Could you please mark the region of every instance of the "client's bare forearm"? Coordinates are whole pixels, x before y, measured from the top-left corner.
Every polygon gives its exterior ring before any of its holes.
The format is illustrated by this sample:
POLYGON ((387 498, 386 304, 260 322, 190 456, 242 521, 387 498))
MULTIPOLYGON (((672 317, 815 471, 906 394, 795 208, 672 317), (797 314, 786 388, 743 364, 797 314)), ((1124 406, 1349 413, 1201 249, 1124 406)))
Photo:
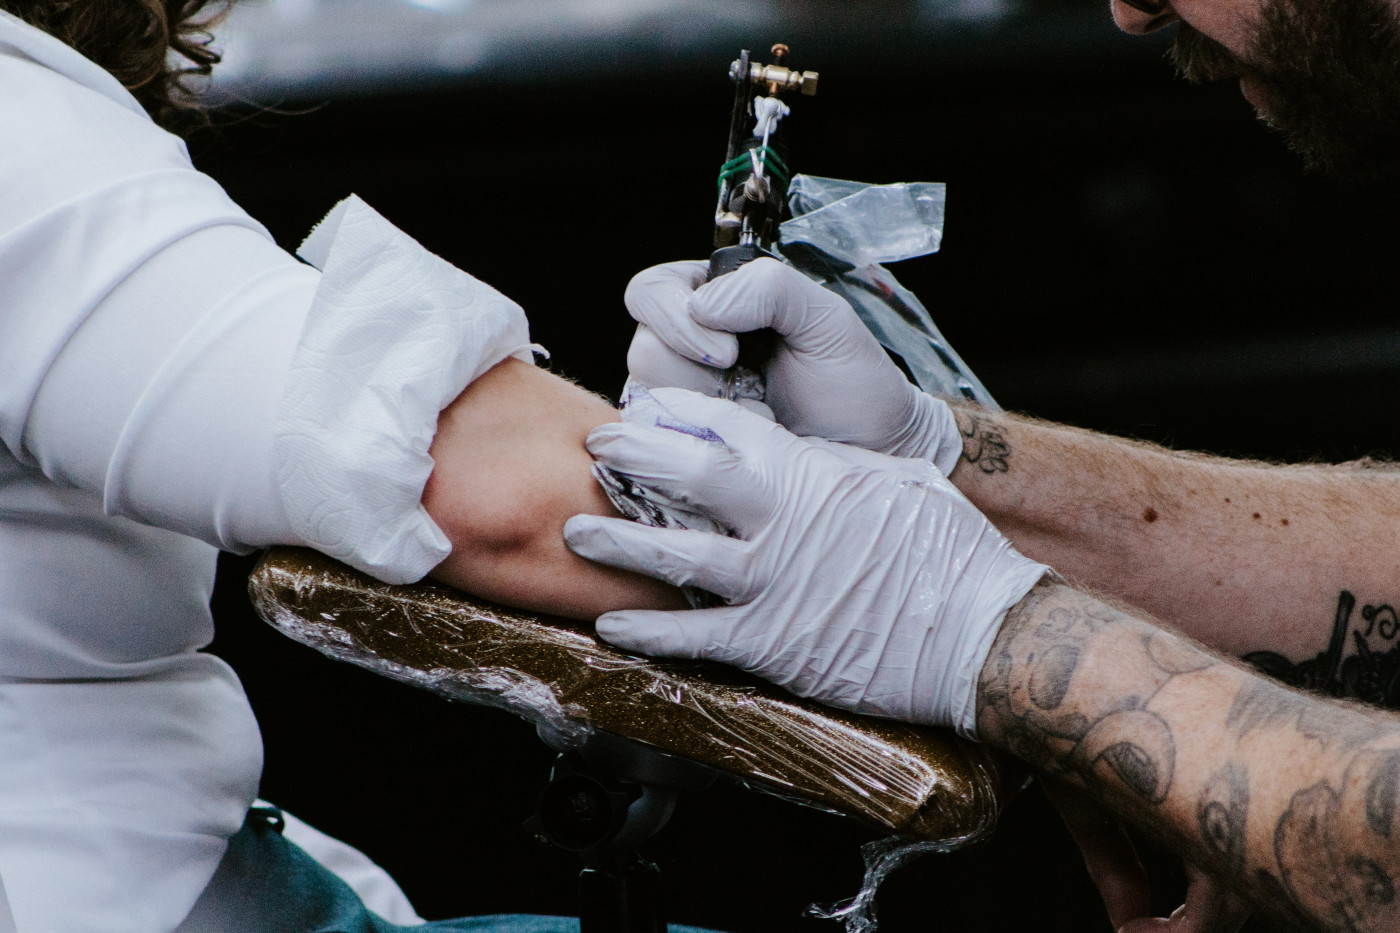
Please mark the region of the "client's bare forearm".
POLYGON ((1299 920, 1307 928, 1352 932, 1394 930, 1400 921, 1396 884, 1400 877, 1400 725, 1394 715, 1295 692, 1221 659, 1173 632, 1061 584, 1043 583, 1011 611, 991 650, 979 684, 979 730, 984 739, 1083 789, 1158 837, 1274 917, 1299 920))
POLYGON ((609 609, 648 607, 678 608, 684 604, 677 591, 654 580, 585 561, 568 550, 561 535, 564 522, 575 513, 616 514, 590 474, 591 461, 583 442, 593 426, 618 419, 616 411, 604 400, 548 372, 515 360, 507 360, 479 378, 441 415, 431 452, 436 465, 423 496, 424 507, 453 542, 453 552, 431 575, 466 592, 512 606, 590 621, 609 609))
MULTIPOLYGON (((1166 620, 1217 649, 1236 656, 1265 650, 1300 663, 1328 650, 1338 617, 1369 639, 1369 650, 1385 652, 1400 634, 1389 604, 1400 604, 1400 551, 1388 545, 1400 513, 1400 472, 1356 466, 1281 467, 1185 454, 1060 426, 960 407, 955 413, 964 437, 964 455, 951 479, 1024 553, 1052 565, 1072 581, 1112 595, 1166 620)), ((1356 651, 1354 632, 1342 631, 1342 653, 1356 651)))

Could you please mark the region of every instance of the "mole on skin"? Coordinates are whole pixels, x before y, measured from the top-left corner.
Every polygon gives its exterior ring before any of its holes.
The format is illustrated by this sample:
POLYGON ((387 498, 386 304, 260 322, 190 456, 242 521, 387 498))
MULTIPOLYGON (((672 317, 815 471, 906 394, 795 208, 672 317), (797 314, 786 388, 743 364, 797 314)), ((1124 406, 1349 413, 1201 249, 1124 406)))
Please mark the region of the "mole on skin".
POLYGON ((1151 507, 1147 507, 1142 514, 1143 520, 1149 523, 1157 521, 1158 515, 1157 511, 1151 507))

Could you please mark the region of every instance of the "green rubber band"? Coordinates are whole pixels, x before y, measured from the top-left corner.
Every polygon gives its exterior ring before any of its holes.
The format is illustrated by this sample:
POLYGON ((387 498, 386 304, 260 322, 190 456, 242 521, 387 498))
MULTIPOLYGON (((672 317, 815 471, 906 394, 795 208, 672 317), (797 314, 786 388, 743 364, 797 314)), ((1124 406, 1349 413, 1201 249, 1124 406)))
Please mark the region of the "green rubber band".
POLYGON ((776 166, 784 175, 789 173, 788 167, 776 150, 771 147, 757 147, 752 150, 748 150, 725 163, 721 168, 721 172, 750 164, 750 152, 757 152, 764 161, 766 166, 776 166))
POLYGON ((779 155, 770 147, 759 147, 747 151, 722 165, 717 182, 718 187, 721 192, 726 181, 738 174, 752 168, 752 158, 750 153, 757 152, 764 164, 765 170, 781 183, 781 193, 785 192, 790 180, 790 171, 779 155))

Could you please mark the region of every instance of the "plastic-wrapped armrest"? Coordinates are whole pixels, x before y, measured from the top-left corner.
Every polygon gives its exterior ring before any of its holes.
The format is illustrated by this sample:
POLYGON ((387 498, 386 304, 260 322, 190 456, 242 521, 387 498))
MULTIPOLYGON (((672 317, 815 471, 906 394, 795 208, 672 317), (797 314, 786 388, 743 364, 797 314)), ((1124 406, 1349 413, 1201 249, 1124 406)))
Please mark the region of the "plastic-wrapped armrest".
POLYGON ((596 732, 611 733, 726 774, 754 789, 864 820, 888 832, 925 839, 979 836, 993 828, 1005 793, 999 760, 987 749, 947 732, 852 715, 792 696, 739 671, 712 664, 659 662, 627 655, 599 642, 586 624, 507 610, 437 584, 390 586, 313 551, 280 547, 265 554, 250 578, 250 594, 260 615, 283 633, 330 656, 433 691, 445 697, 507 709, 537 724, 555 746, 583 745, 596 732))

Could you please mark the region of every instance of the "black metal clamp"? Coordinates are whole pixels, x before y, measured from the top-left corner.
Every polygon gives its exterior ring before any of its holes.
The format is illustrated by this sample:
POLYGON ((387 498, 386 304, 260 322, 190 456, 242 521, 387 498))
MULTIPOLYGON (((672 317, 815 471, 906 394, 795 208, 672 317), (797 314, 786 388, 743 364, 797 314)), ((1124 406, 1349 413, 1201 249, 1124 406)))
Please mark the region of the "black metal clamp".
POLYGON ((580 933, 663 933, 667 930, 660 870, 638 850, 666 825, 674 810, 679 791, 705 789, 716 781, 719 772, 637 742, 598 731, 581 748, 564 752, 556 759, 549 782, 524 828, 542 841, 578 855, 585 864, 578 878, 580 933))

